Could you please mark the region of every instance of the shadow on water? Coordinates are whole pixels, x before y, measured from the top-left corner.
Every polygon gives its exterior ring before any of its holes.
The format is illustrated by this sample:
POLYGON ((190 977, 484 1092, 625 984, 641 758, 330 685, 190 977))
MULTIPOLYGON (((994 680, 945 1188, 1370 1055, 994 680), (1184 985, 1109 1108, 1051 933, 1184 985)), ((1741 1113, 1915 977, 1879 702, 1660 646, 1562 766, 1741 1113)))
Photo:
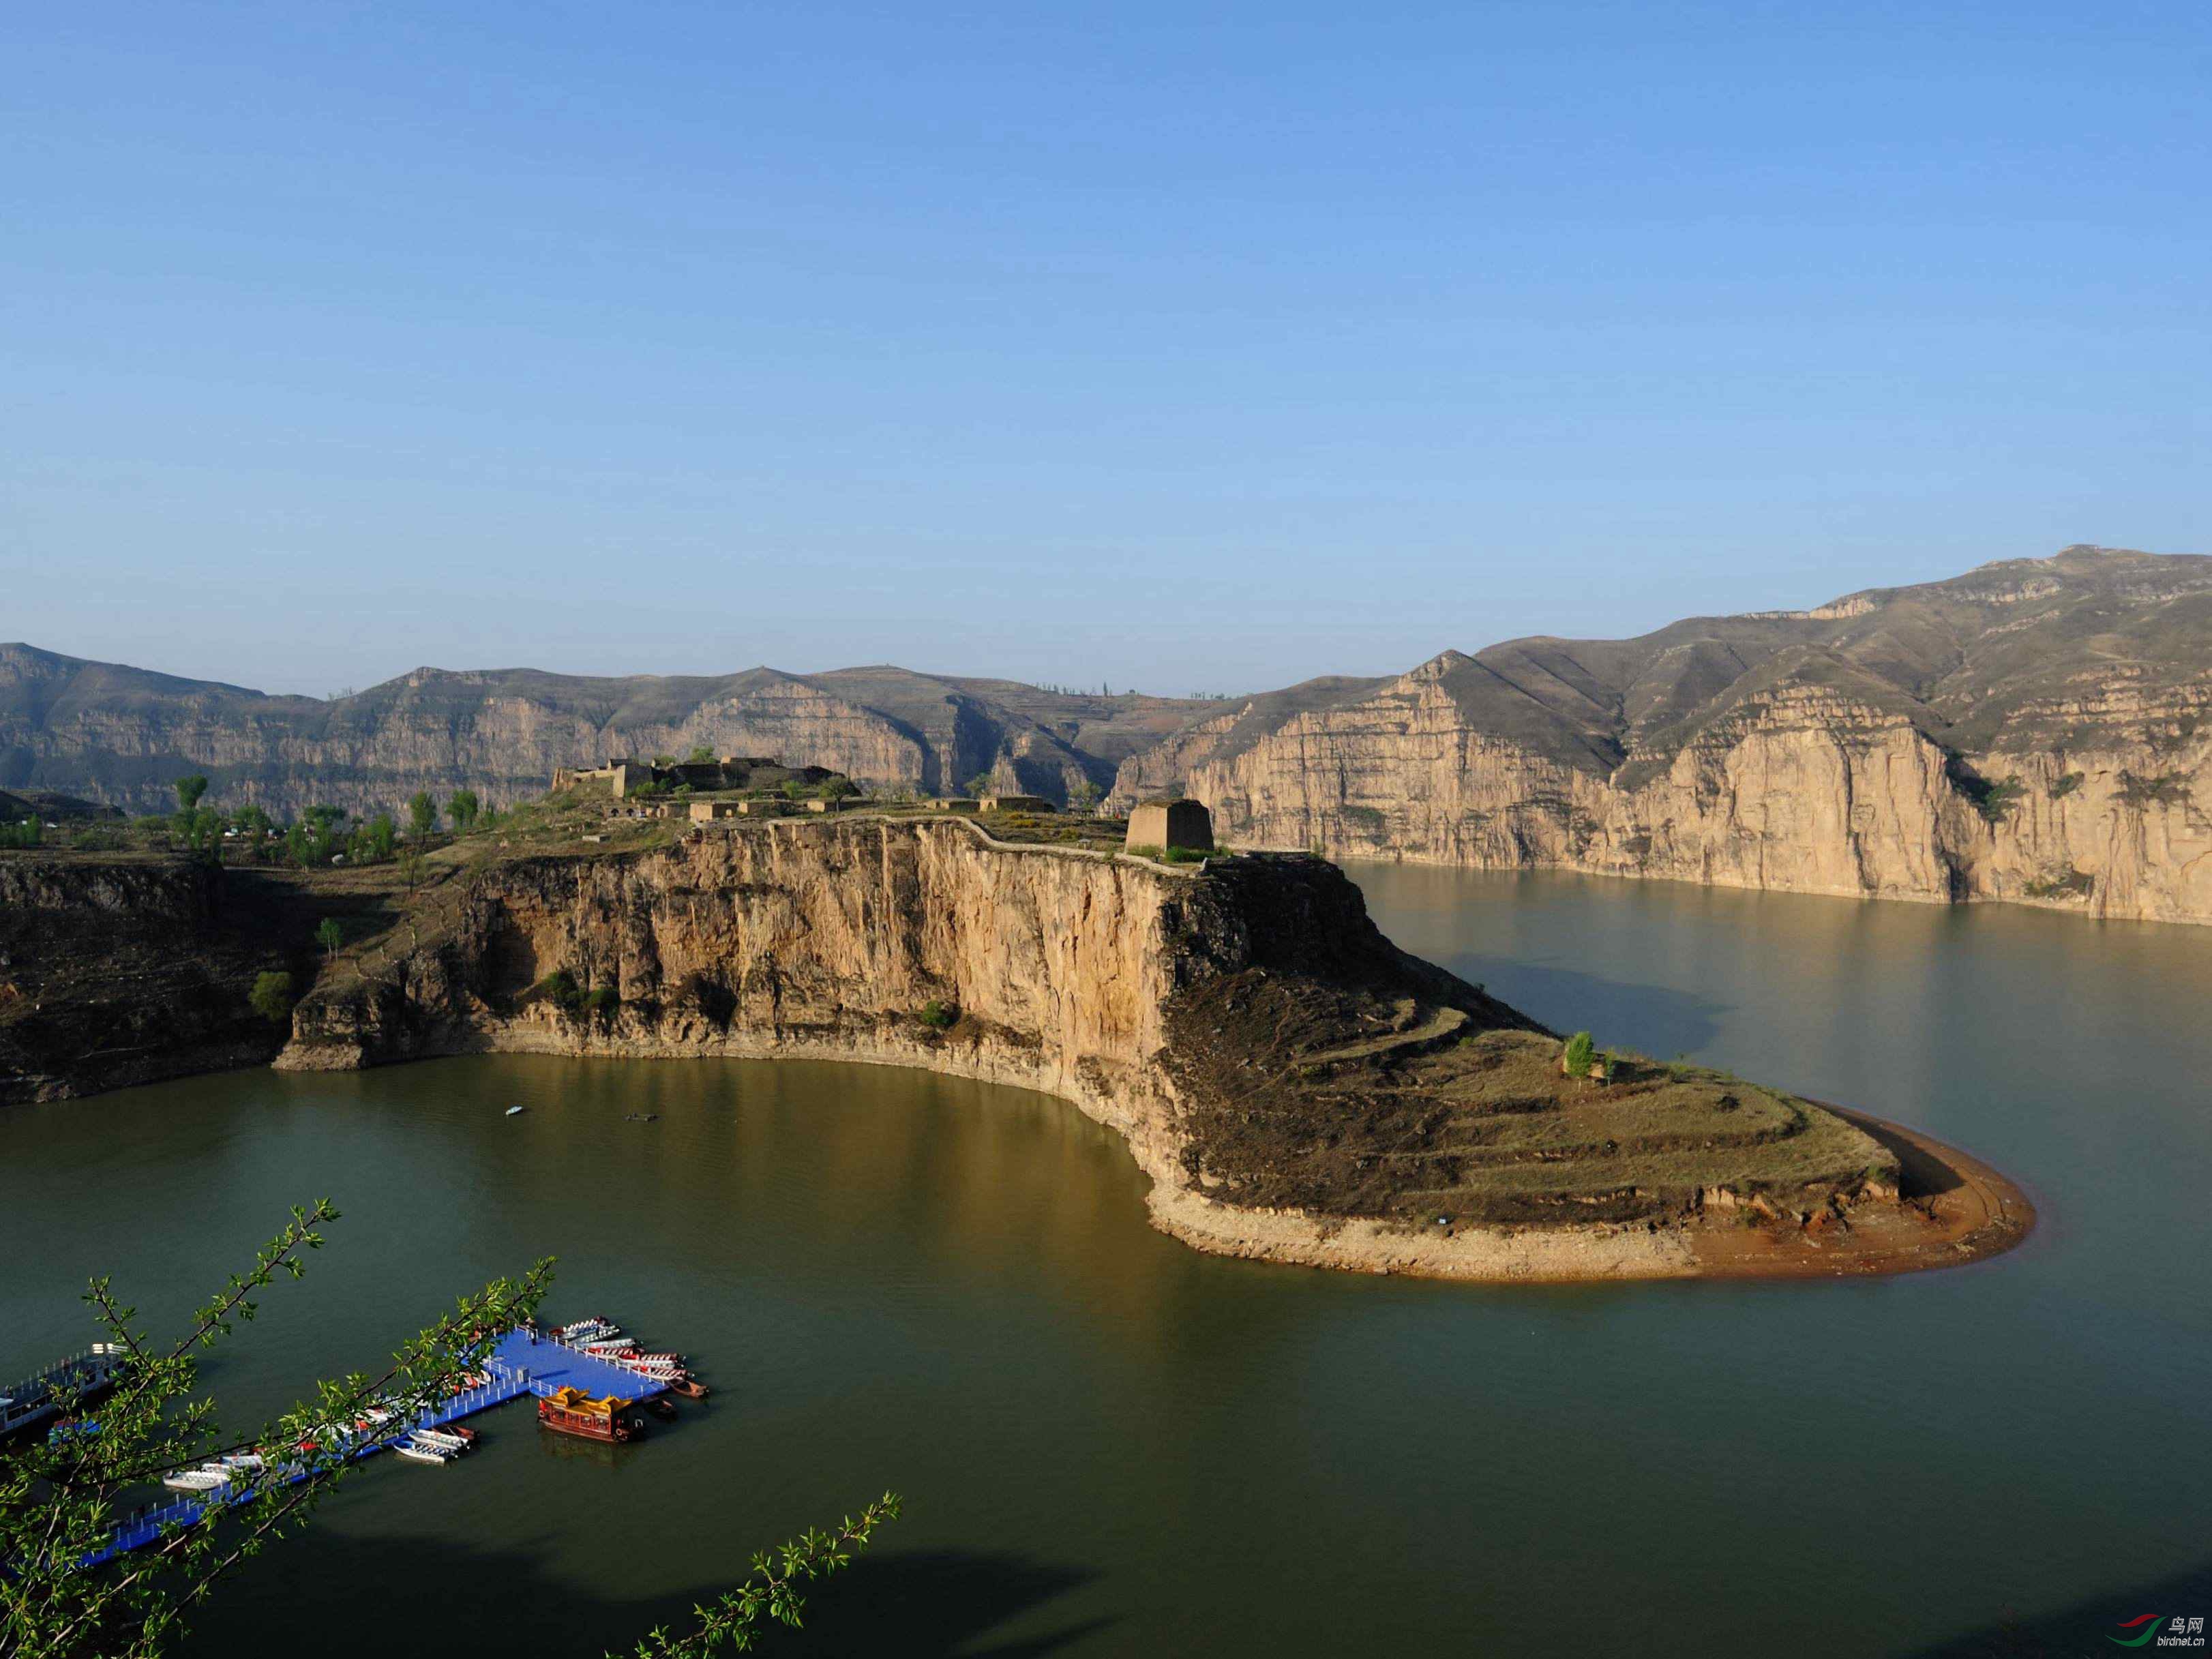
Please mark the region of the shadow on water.
MULTIPOLYGON (((2077 1602, 2056 1613, 2035 1619, 2007 1618, 1949 1641, 1914 1650, 1910 1659, 2042 1659, 2118 1653, 2150 1626, 2124 1628, 2122 1621, 2154 1614, 2161 1632, 2178 1616, 2203 1618, 2205 1632, 2212 1632, 2212 1562, 2142 1586, 2077 1602)), ((2160 1652, 2156 1635, 2138 1650, 2160 1652)))
MULTIPOLYGON (((744 1571, 745 1559, 732 1556, 726 1581, 628 1601, 599 1594, 576 1577, 547 1571, 548 1553, 526 1541, 518 1549, 489 1549, 427 1540, 350 1538, 313 1531, 285 1543, 193 1619, 184 1659, 263 1650, 270 1632, 313 1621, 315 1659, 388 1659, 396 1650, 430 1658, 527 1651, 550 1659, 629 1653, 647 1631, 663 1626, 674 1634, 692 1627, 692 1607, 721 1593, 744 1571), (312 1618, 327 1594, 313 1587, 329 1581, 352 1583, 358 1619, 312 1618)), ((991 1639, 994 1631, 1096 1579, 1097 1574, 1007 1552, 892 1549, 868 1556, 808 1592, 805 1627, 795 1632, 779 1627, 771 1635, 775 1652, 825 1659, 893 1654, 927 1659, 1044 1659, 1115 1623, 1109 1615, 1072 1620, 1042 1634, 991 1639)), ((616 1540, 609 1550, 650 1553, 651 1539, 616 1540)))
POLYGON ((1665 986, 1618 981, 1581 971, 1529 963, 1508 957, 1451 951, 1437 958, 1444 967, 1548 1024, 1601 1033, 1634 1029, 1640 1046, 1660 1060, 1698 1051, 1716 1041, 1729 1006, 1665 986))

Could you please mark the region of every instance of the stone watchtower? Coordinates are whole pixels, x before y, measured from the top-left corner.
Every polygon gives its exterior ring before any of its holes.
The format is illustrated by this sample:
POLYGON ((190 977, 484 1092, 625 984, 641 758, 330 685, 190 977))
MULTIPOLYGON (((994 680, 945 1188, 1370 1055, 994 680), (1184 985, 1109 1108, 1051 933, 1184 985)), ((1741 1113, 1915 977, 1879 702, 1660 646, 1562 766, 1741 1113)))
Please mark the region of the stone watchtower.
POLYGON ((1125 844, 1127 848, 1152 847, 1209 852, 1215 849, 1209 811, 1202 803, 1187 798, 1147 801, 1136 806, 1130 814, 1125 844))

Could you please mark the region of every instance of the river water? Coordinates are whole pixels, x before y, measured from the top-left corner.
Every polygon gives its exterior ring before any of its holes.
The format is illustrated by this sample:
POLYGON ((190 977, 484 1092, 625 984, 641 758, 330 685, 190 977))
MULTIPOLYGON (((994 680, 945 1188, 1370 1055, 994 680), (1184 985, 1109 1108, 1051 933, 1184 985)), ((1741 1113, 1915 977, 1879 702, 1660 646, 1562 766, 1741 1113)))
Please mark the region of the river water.
POLYGON ((329 1194, 345 1212, 302 1286, 285 1287, 205 1374, 240 1426, 324 1372, 368 1365, 455 1291, 548 1253, 561 1258, 554 1316, 603 1311, 693 1357, 718 1393, 650 1442, 618 1450, 543 1438, 522 1406, 482 1419, 485 1449, 451 1468, 373 1464, 201 1617, 192 1652, 599 1654, 734 1578, 752 1550, 895 1486, 908 1510, 782 1652, 944 1656, 2096 1652, 2122 1617, 2212 1613, 2212 931, 1607 881, 1370 866, 1355 870, 1386 932, 1551 1023, 1666 1057, 1685 1054, 1919 1126, 1984 1156, 2028 1188, 2043 1218, 2026 1247, 1986 1264, 1887 1281, 1504 1289, 1358 1277, 1206 1258, 1147 1229, 1139 1176, 1117 1139, 1053 1098, 912 1072, 823 1065, 470 1057, 337 1078, 232 1073, 0 1116, 0 1371, 81 1345, 82 1280, 106 1270, 162 1329, 276 1229, 289 1204, 329 1194))

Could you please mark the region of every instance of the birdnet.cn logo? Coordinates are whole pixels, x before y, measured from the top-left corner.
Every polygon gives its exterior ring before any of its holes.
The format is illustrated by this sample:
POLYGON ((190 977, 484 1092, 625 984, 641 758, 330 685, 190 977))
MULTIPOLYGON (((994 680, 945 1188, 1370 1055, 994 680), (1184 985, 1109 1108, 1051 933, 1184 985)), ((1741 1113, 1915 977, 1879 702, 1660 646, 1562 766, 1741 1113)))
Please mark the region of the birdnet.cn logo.
POLYGON ((2120 1621, 2119 1629, 2124 1633, 2106 1637, 2109 1642, 2124 1648, 2172 1648, 2201 1649, 2206 1646, 2203 1618, 2143 1614, 2120 1621))

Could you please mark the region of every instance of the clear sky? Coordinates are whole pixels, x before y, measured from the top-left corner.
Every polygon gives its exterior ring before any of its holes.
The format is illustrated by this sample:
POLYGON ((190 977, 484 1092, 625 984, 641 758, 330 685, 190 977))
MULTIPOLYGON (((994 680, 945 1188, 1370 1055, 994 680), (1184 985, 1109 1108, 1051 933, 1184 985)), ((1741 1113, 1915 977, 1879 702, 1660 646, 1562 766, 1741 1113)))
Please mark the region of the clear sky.
POLYGON ((1779 4, 965 3, 286 4, 19 6, 0 30, 0 639, 288 691, 367 684, 418 665, 692 672, 872 662, 1174 692, 1261 689, 1327 672, 1379 673, 1521 633, 1628 634, 1693 612, 1792 606, 2082 542, 2212 551, 2212 9, 2201 0, 1779 4))

